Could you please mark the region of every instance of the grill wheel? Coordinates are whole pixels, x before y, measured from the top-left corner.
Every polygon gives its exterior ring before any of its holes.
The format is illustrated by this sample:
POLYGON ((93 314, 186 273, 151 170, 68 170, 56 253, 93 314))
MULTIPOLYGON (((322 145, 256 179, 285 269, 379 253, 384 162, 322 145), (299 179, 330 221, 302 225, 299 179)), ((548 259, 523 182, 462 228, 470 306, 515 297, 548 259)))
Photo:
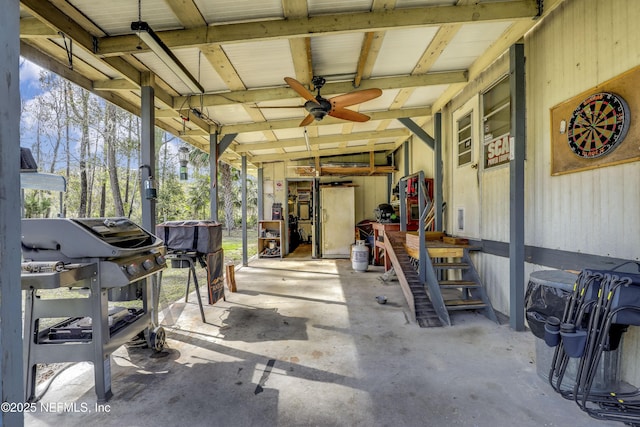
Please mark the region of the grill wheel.
POLYGON ((160 352, 164 349, 166 341, 166 334, 164 329, 161 325, 149 331, 149 341, 148 343, 150 348, 156 352, 160 352))

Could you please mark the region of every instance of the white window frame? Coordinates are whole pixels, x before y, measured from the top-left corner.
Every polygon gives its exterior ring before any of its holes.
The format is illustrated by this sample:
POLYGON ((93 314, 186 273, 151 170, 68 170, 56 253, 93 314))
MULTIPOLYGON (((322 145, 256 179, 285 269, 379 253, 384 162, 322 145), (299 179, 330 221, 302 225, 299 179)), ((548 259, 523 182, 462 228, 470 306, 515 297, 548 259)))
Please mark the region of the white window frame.
POLYGON ((462 167, 473 164, 474 154, 474 123, 473 116, 474 110, 471 109, 456 120, 456 133, 455 137, 456 141, 456 167, 462 167), (460 152, 460 144, 465 141, 468 141, 469 148, 468 151, 460 152), (461 155, 465 155, 468 153, 470 159, 466 162, 461 164, 460 159, 461 155), (469 136, 463 140, 460 140, 460 135, 461 131, 468 131, 469 136), (470 122, 462 128, 460 128, 461 122, 465 121, 467 118, 470 122))

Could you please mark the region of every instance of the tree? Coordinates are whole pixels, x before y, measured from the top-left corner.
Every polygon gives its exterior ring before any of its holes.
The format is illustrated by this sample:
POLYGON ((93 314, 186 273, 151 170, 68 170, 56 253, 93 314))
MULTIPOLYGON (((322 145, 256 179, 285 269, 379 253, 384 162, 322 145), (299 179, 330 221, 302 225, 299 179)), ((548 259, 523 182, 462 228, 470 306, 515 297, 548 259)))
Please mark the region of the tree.
POLYGON ((26 218, 47 217, 51 206, 51 200, 45 195, 43 191, 37 190, 29 191, 24 201, 25 216, 26 218))
POLYGON ((78 209, 78 217, 82 218, 87 217, 88 209, 88 190, 87 167, 87 161, 89 154, 89 93, 81 89, 72 91, 76 93, 73 93, 69 100, 75 115, 75 120, 80 123, 81 130, 79 167, 80 169, 80 197, 78 209))
POLYGON ((209 205, 209 199, 210 195, 209 188, 209 177, 198 173, 194 181, 191 185, 188 194, 188 200, 189 204, 192 208, 192 218, 201 218, 205 219, 208 217, 207 213, 207 209, 209 205))
POLYGON ((225 220, 224 222, 228 232, 228 236, 231 236, 231 231, 234 227, 234 189, 232 175, 232 169, 230 165, 226 163, 219 162, 223 197, 224 215, 225 220))
POLYGON ((116 159, 117 141, 117 134, 116 129, 117 125, 116 114, 116 108, 113 104, 107 103, 105 109, 105 135, 107 154, 107 166, 110 186, 115 208, 115 214, 118 216, 124 216, 124 206, 121 194, 120 186, 118 178, 118 172, 116 159))

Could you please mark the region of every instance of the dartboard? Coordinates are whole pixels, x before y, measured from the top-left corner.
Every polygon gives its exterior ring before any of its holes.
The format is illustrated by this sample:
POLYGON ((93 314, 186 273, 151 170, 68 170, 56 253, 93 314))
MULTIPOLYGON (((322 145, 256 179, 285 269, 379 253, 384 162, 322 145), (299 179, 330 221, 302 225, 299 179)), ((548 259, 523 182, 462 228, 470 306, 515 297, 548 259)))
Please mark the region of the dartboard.
POLYGON ((571 150, 577 155, 584 158, 594 158, 602 156, 614 150, 625 137, 629 128, 630 116, 628 105, 622 97, 612 93, 603 92, 594 94, 588 97, 573 111, 568 128, 568 142, 571 150))

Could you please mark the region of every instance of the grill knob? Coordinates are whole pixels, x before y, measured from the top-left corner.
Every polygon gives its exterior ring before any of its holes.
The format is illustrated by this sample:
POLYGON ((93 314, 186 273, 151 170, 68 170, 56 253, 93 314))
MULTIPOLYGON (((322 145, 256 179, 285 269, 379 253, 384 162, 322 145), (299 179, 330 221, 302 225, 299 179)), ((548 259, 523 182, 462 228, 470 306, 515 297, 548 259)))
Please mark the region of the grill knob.
POLYGON ((155 259, 157 264, 160 265, 161 265, 165 264, 166 260, 164 256, 162 255, 157 255, 155 259))
POLYGON ((146 271, 151 270, 154 266, 153 260, 147 259, 143 261, 142 266, 146 271))
POLYGON ((135 264, 129 264, 126 268, 127 273, 131 276, 134 276, 138 274, 139 272, 139 267, 135 264))

